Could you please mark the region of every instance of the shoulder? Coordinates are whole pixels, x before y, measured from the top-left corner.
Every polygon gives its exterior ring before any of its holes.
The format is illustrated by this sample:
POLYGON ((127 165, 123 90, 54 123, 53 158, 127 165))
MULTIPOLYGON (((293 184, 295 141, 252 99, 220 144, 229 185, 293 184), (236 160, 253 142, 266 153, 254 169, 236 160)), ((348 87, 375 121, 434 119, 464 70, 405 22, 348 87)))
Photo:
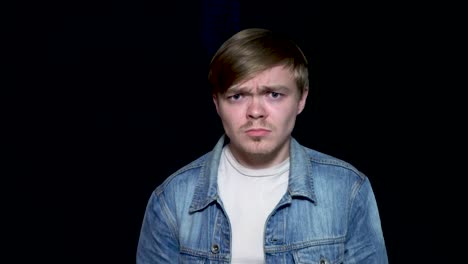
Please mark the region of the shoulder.
POLYGON ((308 158, 309 170, 308 168, 310 178, 313 183, 315 193, 320 201, 329 199, 323 197, 329 197, 333 194, 340 194, 337 196, 347 200, 349 199, 354 200, 359 196, 362 196, 362 199, 367 199, 366 197, 373 192, 369 179, 365 174, 353 165, 348 162, 341 159, 325 153, 305 147, 302 147, 308 158))
POLYGON ((304 150, 310 162, 312 170, 318 175, 324 175, 326 174, 328 178, 335 176, 340 178, 347 177, 351 180, 356 181, 365 181, 367 178, 365 174, 359 170, 353 165, 348 162, 333 156, 310 148, 303 146, 303 150, 304 150))
POLYGON ((195 160, 182 167, 173 173, 164 180, 160 185, 156 187, 155 192, 157 196, 163 192, 172 191, 170 192, 176 191, 175 188, 180 189, 184 189, 195 186, 200 174, 202 173, 209 155, 212 153, 208 152, 201 156, 195 160))

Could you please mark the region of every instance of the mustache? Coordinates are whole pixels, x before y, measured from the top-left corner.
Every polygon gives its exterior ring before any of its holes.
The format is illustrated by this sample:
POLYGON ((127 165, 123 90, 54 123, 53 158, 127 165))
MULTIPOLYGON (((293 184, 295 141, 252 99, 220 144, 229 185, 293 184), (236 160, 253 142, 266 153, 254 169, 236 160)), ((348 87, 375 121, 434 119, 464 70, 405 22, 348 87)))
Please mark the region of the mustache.
POLYGON ((273 130, 274 127, 270 124, 263 121, 262 121, 259 123, 254 124, 254 122, 250 121, 249 121, 240 127, 241 130, 247 130, 251 128, 265 128, 271 130, 273 130))

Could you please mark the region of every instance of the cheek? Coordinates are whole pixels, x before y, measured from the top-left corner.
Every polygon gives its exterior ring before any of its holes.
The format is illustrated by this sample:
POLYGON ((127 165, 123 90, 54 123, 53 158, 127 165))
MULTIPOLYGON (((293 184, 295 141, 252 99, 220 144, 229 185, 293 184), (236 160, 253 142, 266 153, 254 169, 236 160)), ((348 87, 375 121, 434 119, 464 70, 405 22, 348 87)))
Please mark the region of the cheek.
POLYGON ((220 113, 221 118, 224 124, 230 126, 234 126, 242 121, 241 118, 241 111, 237 110, 230 109, 224 108, 220 113))
POLYGON ((275 111, 275 115, 277 118, 277 120, 286 124, 293 122, 297 115, 297 108, 290 108, 286 109, 279 109, 275 111))

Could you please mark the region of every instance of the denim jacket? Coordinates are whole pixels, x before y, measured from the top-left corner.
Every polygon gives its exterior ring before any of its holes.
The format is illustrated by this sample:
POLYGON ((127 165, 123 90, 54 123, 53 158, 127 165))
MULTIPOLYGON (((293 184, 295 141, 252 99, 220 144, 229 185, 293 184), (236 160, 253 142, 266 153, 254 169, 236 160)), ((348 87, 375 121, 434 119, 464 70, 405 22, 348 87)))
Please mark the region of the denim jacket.
MULTIPOLYGON (((376 201, 368 178, 348 163, 302 146, 292 137, 290 145, 290 173, 287 191, 267 219, 263 230, 258 230, 264 234, 265 263, 308 263, 325 264, 350 263, 362 264, 366 263, 381 264, 388 263, 386 250, 376 201)), ((230 222, 223 208, 223 204, 219 196, 217 184, 217 172, 225 137, 223 134, 213 150, 177 171, 156 188, 149 198, 142 225, 137 250, 137 264, 172 263, 230 263, 231 241, 230 222)))

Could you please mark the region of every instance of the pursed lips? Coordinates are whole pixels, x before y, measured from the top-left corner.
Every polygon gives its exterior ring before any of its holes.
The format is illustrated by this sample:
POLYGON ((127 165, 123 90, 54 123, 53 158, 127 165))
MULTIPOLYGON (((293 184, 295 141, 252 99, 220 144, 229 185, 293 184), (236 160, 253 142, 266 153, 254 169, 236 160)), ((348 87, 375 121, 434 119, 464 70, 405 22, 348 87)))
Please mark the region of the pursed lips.
POLYGON ((250 128, 245 131, 246 134, 250 136, 264 136, 270 133, 271 131, 271 130, 263 128, 250 128))

